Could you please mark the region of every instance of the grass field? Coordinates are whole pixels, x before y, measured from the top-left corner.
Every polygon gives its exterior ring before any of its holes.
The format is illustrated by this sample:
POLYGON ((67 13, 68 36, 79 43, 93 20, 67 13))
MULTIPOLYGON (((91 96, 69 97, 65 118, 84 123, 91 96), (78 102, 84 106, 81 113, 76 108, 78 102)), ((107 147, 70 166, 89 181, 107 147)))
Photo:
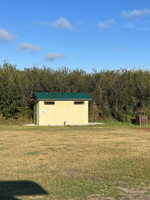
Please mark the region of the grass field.
POLYGON ((31 199, 48 200, 46 199, 55 200, 150 200, 150 127, 108 125, 81 127, 27 127, 19 125, 0 125, 0 199, 14 199, 27 200, 31 199), (29 193, 29 189, 24 183, 24 189, 21 184, 19 188, 15 187, 16 182, 21 183, 21 181, 31 181, 43 188, 48 194, 37 192, 32 194, 32 185, 29 193), (8 197, 10 195, 14 195, 14 198, 8 197), (12 184, 6 184, 11 181, 12 184))

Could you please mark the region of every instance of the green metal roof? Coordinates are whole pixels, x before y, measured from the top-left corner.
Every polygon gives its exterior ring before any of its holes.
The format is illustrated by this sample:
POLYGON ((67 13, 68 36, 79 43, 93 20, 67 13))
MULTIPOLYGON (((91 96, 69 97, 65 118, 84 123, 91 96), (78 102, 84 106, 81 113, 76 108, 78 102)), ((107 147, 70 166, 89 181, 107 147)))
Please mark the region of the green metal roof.
POLYGON ((78 93, 68 93, 64 92, 66 93, 56 92, 37 92, 35 93, 34 94, 34 95, 37 101, 38 100, 92 100, 92 99, 88 93, 82 93, 84 92, 78 93))

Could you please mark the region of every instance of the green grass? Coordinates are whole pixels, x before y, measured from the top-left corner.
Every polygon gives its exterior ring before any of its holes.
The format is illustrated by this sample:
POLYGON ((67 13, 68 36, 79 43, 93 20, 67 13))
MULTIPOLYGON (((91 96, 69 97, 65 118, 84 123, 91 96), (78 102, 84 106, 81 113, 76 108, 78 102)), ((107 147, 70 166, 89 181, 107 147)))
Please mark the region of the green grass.
MULTIPOLYGON (((14 180, 19 181, 23 180, 32 181, 38 184, 47 191, 48 195, 38 195, 38 198, 34 195, 19 196, 15 197, 21 200, 31 199, 58 200, 104 200, 108 199, 121 200, 126 200, 130 199, 135 200, 146 199, 150 199, 150 127, 148 126, 144 127, 132 126, 125 124, 114 124, 108 123, 108 124, 97 126, 73 127, 69 126, 63 127, 30 127, 18 125, 0 125, 0 170, 1 181, 10 181, 14 180)), ((12 188, 8 188, 10 192, 12 188)))

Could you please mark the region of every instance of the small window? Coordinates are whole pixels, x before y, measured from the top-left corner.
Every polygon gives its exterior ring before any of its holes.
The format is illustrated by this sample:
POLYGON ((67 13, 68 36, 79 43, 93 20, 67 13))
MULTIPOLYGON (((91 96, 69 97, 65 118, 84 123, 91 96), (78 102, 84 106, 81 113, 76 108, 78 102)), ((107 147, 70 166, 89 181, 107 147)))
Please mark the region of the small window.
POLYGON ((54 102, 44 102, 45 105, 54 105, 56 103, 54 102))
POLYGON ((74 102, 75 105, 80 105, 84 104, 84 101, 77 101, 79 102, 74 102))

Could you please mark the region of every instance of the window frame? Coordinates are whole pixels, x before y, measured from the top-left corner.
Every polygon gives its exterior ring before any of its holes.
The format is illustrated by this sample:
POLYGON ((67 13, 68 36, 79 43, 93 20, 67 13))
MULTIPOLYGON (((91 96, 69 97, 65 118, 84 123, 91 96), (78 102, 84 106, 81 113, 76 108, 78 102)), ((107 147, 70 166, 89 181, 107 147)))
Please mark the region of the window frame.
POLYGON ((55 105, 55 101, 44 101, 44 104, 47 105, 55 105))
POLYGON ((83 101, 74 101, 74 105, 84 105, 86 103, 83 101))

